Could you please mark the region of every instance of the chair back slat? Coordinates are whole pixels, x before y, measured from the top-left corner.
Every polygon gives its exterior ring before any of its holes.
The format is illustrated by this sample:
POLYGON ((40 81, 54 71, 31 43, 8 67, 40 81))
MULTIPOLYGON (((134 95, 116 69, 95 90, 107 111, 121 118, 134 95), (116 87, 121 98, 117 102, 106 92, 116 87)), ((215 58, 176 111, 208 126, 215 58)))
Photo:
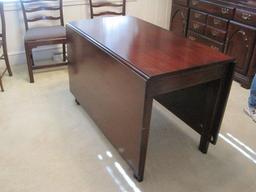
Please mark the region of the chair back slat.
POLYGON ((28 8, 24 10, 28 13, 30 13, 40 11, 46 11, 51 10, 52 11, 56 11, 60 9, 60 7, 51 7, 43 6, 39 6, 34 8, 28 8))
POLYGON ((27 31, 29 28, 29 23, 38 21, 49 20, 60 20, 60 25, 64 26, 63 11, 63 0, 20 0, 22 8, 22 12, 23 12, 25 27, 27 31), (34 15, 38 12, 40 12, 40 15, 34 15))
POLYGON ((44 2, 57 2, 60 0, 23 0, 21 1, 25 4, 29 3, 27 4, 31 3, 44 2))
POLYGON ((34 18, 27 19, 28 22, 34 22, 42 20, 58 20, 61 18, 59 17, 47 16, 43 15, 43 16, 34 17, 34 18))
POLYGON ((122 15, 122 13, 118 12, 105 11, 105 12, 96 13, 92 16, 96 16, 109 15, 122 15))
POLYGON ((112 7, 122 7, 123 6, 122 2, 121 4, 117 4, 109 2, 101 2, 103 3, 98 3, 92 4, 92 7, 109 7, 107 6, 112 7))
POLYGON ((93 16, 110 15, 125 15, 126 13, 126 0, 122 0, 122 2, 120 3, 115 3, 103 1, 104 2, 93 2, 93 0, 89 0, 90 6, 91 18, 95 17, 93 16), (110 7, 115 8, 120 7, 121 9, 122 10, 118 12, 110 10, 98 11, 97 13, 93 12, 98 8, 102 8, 103 7, 107 7, 105 8, 110 7))

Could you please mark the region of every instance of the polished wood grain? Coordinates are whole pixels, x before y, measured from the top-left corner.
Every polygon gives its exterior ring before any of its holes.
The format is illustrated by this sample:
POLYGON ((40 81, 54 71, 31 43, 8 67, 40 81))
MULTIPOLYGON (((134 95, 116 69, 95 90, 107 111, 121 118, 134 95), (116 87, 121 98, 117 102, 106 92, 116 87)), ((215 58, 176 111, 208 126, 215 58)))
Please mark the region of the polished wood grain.
POLYGON ((255 34, 256 26, 256 0, 183 0, 174 0, 172 7, 172 14, 170 20, 170 29, 178 35, 185 36, 198 42, 202 43, 236 58, 236 64, 234 79, 240 83, 244 88, 250 88, 252 80, 256 71, 256 61, 252 50, 256 48, 255 34), (187 13, 190 13, 188 18, 187 13))
POLYGON ((164 72, 172 73, 178 71, 199 67, 212 63, 216 63, 222 61, 230 61, 231 58, 203 45, 189 41, 181 37, 178 37, 168 31, 133 17, 112 17, 110 18, 97 18, 93 20, 86 20, 71 22, 69 25, 97 43, 98 45, 103 47, 113 53, 118 57, 123 59, 129 67, 138 72, 145 78, 150 78, 157 75, 160 75, 164 72))
POLYGON ((201 152, 206 153, 210 143, 216 144, 221 123, 230 90, 234 68, 234 61, 231 57, 227 56, 198 43, 179 37, 168 31, 136 18, 124 16, 120 17, 102 18, 72 22, 67 25, 69 72, 70 89, 79 104, 85 109, 105 135, 131 167, 133 169, 135 178, 139 181, 143 181, 150 126, 153 99, 155 99, 189 125, 201 136, 199 147, 201 152))

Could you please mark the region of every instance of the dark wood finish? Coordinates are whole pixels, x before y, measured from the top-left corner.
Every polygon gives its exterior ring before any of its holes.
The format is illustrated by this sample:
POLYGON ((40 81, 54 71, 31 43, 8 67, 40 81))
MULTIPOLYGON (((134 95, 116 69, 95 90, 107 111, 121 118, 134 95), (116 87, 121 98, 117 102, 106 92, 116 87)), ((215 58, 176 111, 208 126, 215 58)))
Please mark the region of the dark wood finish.
POLYGON ((190 13, 190 19, 194 21, 197 21, 201 23, 206 23, 207 15, 206 13, 195 10, 191 10, 190 13))
POLYGON ((186 34, 187 23, 188 13, 188 9, 184 7, 177 5, 173 5, 172 9, 172 13, 170 26, 170 30, 174 32, 176 35, 185 36, 186 34))
POLYGON ((173 0, 175 4, 187 6, 189 1, 190 0, 173 0))
POLYGON ((217 41, 222 42, 224 43, 226 38, 226 31, 220 30, 210 26, 207 26, 205 31, 205 35, 210 38, 217 41))
POLYGON ((183 38, 151 24, 132 17, 110 17, 108 18, 71 22, 67 26, 68 50, 70 89, 77 100, 88 113, 134 171, 135 178, 139 181, 143 181, 153 99, 154 98, 188 124, 201 135, 200 150, 206 154, 210 142, 216 144, 219 130, 231 84, 234 65, 233 59, 208 47, 183 38), (109 28, 109 23, 119 23, 115 27, 109 28))
POLYGON ((202 23, 195 21, 191 21, 189 24, 189 29, 190 29, 198 33, 202 34, 206 33, 205 32, 206 25, 202 23))
POLYGON ((222 17, 231 19, 233 17, 234 11, 234 7, 223 4, 219 4, 212 2, 214 1, 197 0, 190 0, 190 5, 191 7, 202 11, 207 11, 205 12, 220 16, 222 17))
MULTIPOLYGON (((27 40, 26 37, 24 41, 28 68, 30 82, 33 83, 34 79, 33 70, 45 68, 52 67, 62 66, 67 64, 66 59, 66 36, 58 36, 54 35, 54 36, 49 35, 49 37, 45 38, 41 38, 39 37, 31 40, 27 40), (47 45, 55 45, 58 44, 62 44, 63 56, 63 63, 51 65, 45 65, 35 66, 32 50, 37 47, 47 45)), ((60 24, 63 28, 64 30, 63 8, 63 1, 61 0, 20 0, 23 14, 26 31, 27 35, 30 29, 30 28, 29 24, 37 21, 46 20, 59 20, 60 24), (45 15, 51 13, 53 12, 58 12, 58 16, 57 16, 45 15), (48 5, 47 2, 54 3, 54 5, 48 5), (48 12, 44 15, 41 15, 42 12, 48 12), (37 13, 40 12, 40 14, 37 13)))
POLYGON ((256 12, 248 11, 241 9, 236 9, 236 14, 235 12, 234 20, 247 24, 251 25, 256 26, 256 12))
POLYGON ((244 88, 250 88, 251 83, 255 73, 256 73, 256 58, 253 54, 253 52, 256 48, 255 29, 256 30, 256 0, 210 0, 189 0, 187 1, 173 1, 173 7, 179 6, 179 10, 185 10, 190 13, 191 16, 178 19, 172 25, 173 19, 173 12, 171 16, 171 26, 175 25, 169 29, 175 32, 184 35, 192 40, 202 43, 236 58, 236 64, 234 79, 240 83, 244 88), (181 26, 184 26, 181 31, 181 26), (186 25, 182 24, 186 23, 186 25))
POLYGON ((107 1, 95 2, 93 1, 95 0, 89 0, 90 6, 90 10, 91 18, 94 18, 95 16, 110 15, 123 15, 123 17, 126 13, 126 0, 122 0, 122 3, 112 3, 107 1), (109 10, 99 11, 95 13, 95 11, 97 8, 101 8, 104 7, 108 7, 112 8, 109 10), (111 10, 114 8, 118 8, 122 10, 119 11, 115 11, 111 10))
POLYGON ((0 46, 2 49, 3 53, 0 57, 0 59, 5 61, 6 66, 2 72, 0 74, 0 87, 1 91, 4 91, 3 82, 2 84, 2 79, 6 72, 8 72, 9 76, 12 76, 12 71, 9 63, 7 47, 6 36, 6 27, 4 11, 4 6, 3 2, 0 2, 0 12, 1 26, 1 30, 2 30, 0 34, 0 46))
POLYGON ((197 33, 190 31, 188 31, 188 35, 187 36, 190 40, 199 42, 208 46, 212 48, 213 49, 220 51, 223 51, 224 47, 224 44, 213 40, 206 37, 197 33))
POLYGON ((215 28, 218 29, 225 31, 227 30, 228 25, 228 21, 229 20, 225 19, 211 15, 208 15, 207 20, 207 25, 215 28))
POLYGON ((24 20, 26 31, 29 30, 29 23, 32 22, 43 20, 60 20, 60 25, 64 26, 63 12, 63 8, 62 6, 63 4, 63 0, 20 0, 22 8, 23 16, 24 16, 24 20), (30 16, 30 13, 35 13, 39 11, 48 11, 59 11, 59 16, 53 16, 37 14, 31 14, 30 16), (59 5, 54 5, 54 7, 52 7, 48 5, 44 2, 57 2, 58 4, 59 5), (41 4, 45 4, 46 5, 41 5, 41 4))
MULTIPOLYGON (((237 61, 236 68, 236 72, 241 73, 239 74, 245 75, 249 72, 248 71, 250 64, 253 50, 255 46, 256 29, 247 27, 242 25, 238 23, 232 22, 229 26, 229 28, 225 52, 230 55, 236 57, 236 63, 237 61)), ((251 79, 245 79, 245 86, 247 87, 251 86, 249 80, 251 79)), ((238 78, 240 77, 236 77, 234 78, 238 78)))

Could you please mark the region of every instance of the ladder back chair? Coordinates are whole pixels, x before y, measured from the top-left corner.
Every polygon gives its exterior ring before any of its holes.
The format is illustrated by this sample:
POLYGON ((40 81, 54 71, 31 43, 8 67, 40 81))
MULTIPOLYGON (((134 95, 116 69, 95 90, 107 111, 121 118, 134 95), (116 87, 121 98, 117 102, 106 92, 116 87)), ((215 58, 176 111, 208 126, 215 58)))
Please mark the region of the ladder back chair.
POLYGON ((2 56, 1 54, 0 59, 5 61, 6 66, 2 72, 1 71, 0 78, 0 87, 1 91, 4 91, 2 80, 3 77, 8 70, 9 76, 12 76, 12 73, 8 58, 7 50, 6 35, 6 27, 4 11, 3 3, 1 0, 0 5, 0 10, 1 24, 2 30, 0 34, 0 46, 2 49, 2 56))
POLYGON ((123 2, 118 3, 114 3, 106 1, 96 2, 92 1, 94 0, 89 0, 90 6, 90 10, 91 18, 94 18, 94 16, 111 15, 123 15, 123 17, 126 13, 126 0, 119 0, 123 2), (108 7, 112 9, 110 10, 102 11, 98 9, 104 8, 108 7), (122 10, 118 12, 117 11, 113 11, 113 8, 118 8, 122 10), (100 11, 95 12, 95 9, 97 9, 100 11))
POLYGON ((30 81, 33 84, 34 80, 33 70, 45 68, 49 67, 53 67, 62 66, 67 64, 66 59, 66 31, 64 26, 63 11, 63 0, 20 0, 21 3, 25 26, 26 31, 24 39, 25 48, 27 60, 28 69, 30 81), (51 45, 55 45, 57 44, 62 44, 63 54, 63 62, 54 64, 42 65, 35 66, 32 50, 33 49, 40 46, 51 45), (53 22, 60 22, 56 25, 52 25, 31 27, 31 25, 38 21, 42 23, 46 21, 49 22, 50 19, 53 22))

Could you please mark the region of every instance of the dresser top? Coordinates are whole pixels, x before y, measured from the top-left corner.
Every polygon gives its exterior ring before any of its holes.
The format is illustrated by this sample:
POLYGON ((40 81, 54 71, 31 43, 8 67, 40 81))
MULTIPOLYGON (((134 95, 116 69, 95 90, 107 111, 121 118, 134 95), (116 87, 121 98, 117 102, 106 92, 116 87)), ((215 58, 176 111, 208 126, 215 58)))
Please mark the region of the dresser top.
POLYGON ((256 0, 222 0, 227 2, 230 3, 235 3, 236 4, 237 3, 243 5, 247 5, 245 6, 249 5, 247 6, 252 6, 256 7, 256 0))
POLYGON ((159 75, 197 68, 213 64, 232 62, 234 60, 230 57, 225 55, 208 47, 184 38, 179 37, 172 33, 157 26, 136 18, 127 16, 120 16, 118 17, 108 17, 85 20, 71 22, 66 26, 76 31, 85 38, 106 52, 124 63, 145 78, 149 78, 159 75))
POLYGON ((256 0, 204 0, 210 2, 223 3, 227 5, 230 5, 234 7, 242 7, 248 9, 256 10, 256 0))

